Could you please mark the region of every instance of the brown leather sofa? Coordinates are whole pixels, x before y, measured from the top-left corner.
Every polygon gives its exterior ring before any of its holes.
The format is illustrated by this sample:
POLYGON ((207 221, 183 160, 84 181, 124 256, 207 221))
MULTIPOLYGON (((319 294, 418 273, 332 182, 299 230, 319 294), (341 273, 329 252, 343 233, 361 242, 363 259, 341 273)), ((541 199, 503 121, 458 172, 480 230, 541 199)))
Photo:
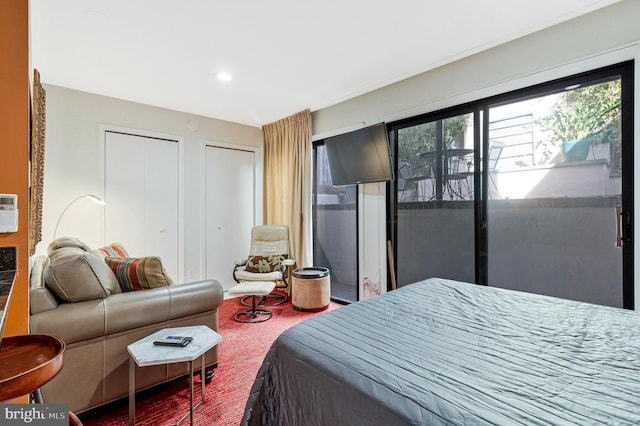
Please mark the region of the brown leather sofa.
MULTIPOLYGON (((68 403, 71 412, 83 412, 128 395, 128 345, 162 328, 196 325, 206 325, 216 332, 218 325, 218 307, 223 303, 223 289, 218 281, 210 280, 166 286, 138 291, 122 292, 115 275, 100 256, 77 240, 68 239, 61 244, 51 244, 48 256, 39 256, 34 259, 30 280, 30 329, 32 334, 48 334, 57 336, 65 342, 64 365, 60 373, 40 390, 45 403, 68 403)), ((145 389, 188 373, 186 362, 161 366, 136 368, 136 390, 145 389)), ((206 353, 206 370, 210 379, 217 364, 218 352, 217 346, 206 353)))

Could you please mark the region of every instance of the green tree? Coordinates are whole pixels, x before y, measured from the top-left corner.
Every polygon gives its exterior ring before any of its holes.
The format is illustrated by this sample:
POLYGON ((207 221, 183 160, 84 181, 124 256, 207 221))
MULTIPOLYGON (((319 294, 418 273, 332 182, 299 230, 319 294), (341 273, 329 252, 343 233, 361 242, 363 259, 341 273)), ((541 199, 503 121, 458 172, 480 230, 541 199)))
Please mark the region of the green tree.
MULTIPOLYGON (((398 156, 399 162, 408 162, 414 174, 424 174, 418 171, 430 166, 417 154, 436 150, 436 121, 426 123, 401 129, 398 132, 398 156)), ((453 146, 455 141, 464 135, 468 126, 471 121, 472 114, 467 114, 448 118, 443 120, 443 128, 445 147, 449 148, 453 146)))
POLYGON ((561 93, 556 100, 549 115, 540 119, 536 122, 543 130, 548 131, 548 137, 539 142, 548 154, 552 152, 552 148, 563 142, 588 139, 593 143, 611 143, 612 148, 611 157, 612 167, 616 168, 620 160, 621 83, 619 79, 578 88, 561 93))

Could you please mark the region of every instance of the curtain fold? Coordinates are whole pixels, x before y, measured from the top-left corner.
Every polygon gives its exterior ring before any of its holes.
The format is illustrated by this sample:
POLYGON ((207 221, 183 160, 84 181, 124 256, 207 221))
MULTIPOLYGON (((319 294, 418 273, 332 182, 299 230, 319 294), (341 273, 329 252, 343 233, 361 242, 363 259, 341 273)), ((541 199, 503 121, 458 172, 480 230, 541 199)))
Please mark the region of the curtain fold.
POLYGON ((264 201, 263 214, 265 224, 277 224, 289 226, 291 251, 298 268, 312 266, 311 184, 312 174, 311 112, 307 109, 288 117, 263 126, 264 146, 264 180, 263 197, 264 201))

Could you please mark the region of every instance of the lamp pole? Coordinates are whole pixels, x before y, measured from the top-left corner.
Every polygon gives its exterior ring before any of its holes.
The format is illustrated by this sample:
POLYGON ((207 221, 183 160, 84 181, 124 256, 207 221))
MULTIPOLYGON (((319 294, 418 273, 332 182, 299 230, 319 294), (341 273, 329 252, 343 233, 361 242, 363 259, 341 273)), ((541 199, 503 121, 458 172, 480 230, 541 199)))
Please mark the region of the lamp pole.
POLYGON ((101 197, 91 194, 85 194, 80 196, 79 196, 74 199, 69 203, 67 205, 62 212, 59 217, 56 224, 54 231, 53 240, 55 241, 57 235, 57 231, 61 220, 67 211, 74 203, 83 198, 88 198, 100 205, 105 205, 105 201, 101 197))

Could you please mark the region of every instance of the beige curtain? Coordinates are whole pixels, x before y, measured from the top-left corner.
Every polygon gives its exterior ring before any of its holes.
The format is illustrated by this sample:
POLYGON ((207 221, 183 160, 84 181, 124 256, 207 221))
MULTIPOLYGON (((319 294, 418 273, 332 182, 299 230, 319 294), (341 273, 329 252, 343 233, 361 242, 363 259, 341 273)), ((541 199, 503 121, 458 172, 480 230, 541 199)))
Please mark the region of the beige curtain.
POLYGON ((290 230, 292 256, 296 261, 298 267, 312 266, 311 188, 311 157, 312 153, 311 130, 311 114, 309 109, 275 122, 263 126, 264 146, 264 224, 288 225, 290 230))

